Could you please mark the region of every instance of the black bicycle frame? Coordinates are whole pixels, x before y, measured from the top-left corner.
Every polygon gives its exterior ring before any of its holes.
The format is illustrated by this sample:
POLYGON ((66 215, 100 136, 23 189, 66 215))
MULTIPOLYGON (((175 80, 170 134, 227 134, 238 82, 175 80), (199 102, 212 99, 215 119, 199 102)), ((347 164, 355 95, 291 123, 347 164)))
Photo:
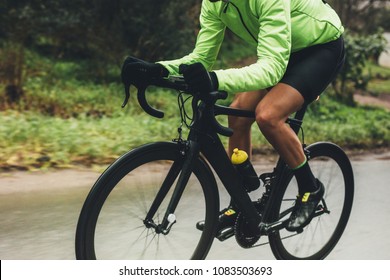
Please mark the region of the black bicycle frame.
MULTIPOLYGON (((198 106, 198 112, 191 126, 190 132, 187 141, 188 149, 185 153, 188 155, 184 161, 181 175, 169 205, 174 208, 168 207, 166 217, 173 212, 188 181, 189 176, 193 160, 202 154, 212 167, 230 195, 235 206, 242 212, 251 228, 254 232, 267 231, 276 227, 282 227, 282 223, 270 224, 266 223, 269 219, 269 207, 266 206, 262 217, 259 214, 252 201, 242 184, 242 182, 237 171, 232 164, 219 137, 214 128, 210 125, 210 121, 216 113, 214 105, 208 105, 203 103, 198 106)), ((249 117, 254 117, 254 113, 242 110, 234 110, 230 108, 218 107, 218 114, 225 114, 249 117)), ((286 165, 280 159, 275 170, 278 175, 277 178, 283 178, 283 172, 287 171, 286 165)), ((298 119, 289 119, 288 122, 296 133, 298 132, 302 121, 298 119)), ((305 108, 299 112, 297 118, 303 118, 305 108)), ((273 191, 277 191, 278 182, 275 183, 273 191)), ((271 200, 268 201, 268 206, 271 202, 273 195, 271 194, 271 200)))
POLYGON ((216 173, 225 187, 232 199, 234 203, 244 215, 252 228, 255 232, 259 230, 258 227, 262 220, 244 187, 237 171, 232 164, 218 135, 210 125, 210 121, 209 120, 213 118, 214 111, 208 106, 214 106, 212 105, 200 104, 198 114, 199 118, 194 120, 188 139, 190 143, 195 142, 199 144, 199 151, 209 163, 216 173))
MULTIPOLYGON (((161 189, 149 212, 145 221, 149 226, 158 227, 164 232, 169 232, 168 224, 168 215, 174 212, 192 172, 193 162, 202 154, 214 170, 222 182, 230 196, 234 204, 243 214, 252 230, 261 234, 266 234, 274 229, 283 228, 283 223, 270 220, 270 209, 269 205, 272 205, 273 193, 278 191, 281 178, 283 178, 289 170, 283 161, 279 159, 274 171, 276 175, 276 182, 274 182, 270 196, 265 206, 264 212, 260 215, 254 205, 243 185, 237 170, 236 170, 231 162, 219 137, 218 132, 227 135, 234 133, 230 129, 220 126, 215 119, 215 115, 231 115, 243 117, 254 118, 254 112, 243 110, 229 108, 215 104, 215 101, 202 101, 198 104, 198 100, 194 98, 192 106, 194 114, 188 137, 185 143, 184 155, 180 174, 163 220, 161 225, 157 226, 152 221, 152 217, 170 188, 169 183, 161 189)), ((306 105, 296 113, 294 118, 288 118, 287 122, 291 127, 295 133, 299 132, 306 109, 306 105)))

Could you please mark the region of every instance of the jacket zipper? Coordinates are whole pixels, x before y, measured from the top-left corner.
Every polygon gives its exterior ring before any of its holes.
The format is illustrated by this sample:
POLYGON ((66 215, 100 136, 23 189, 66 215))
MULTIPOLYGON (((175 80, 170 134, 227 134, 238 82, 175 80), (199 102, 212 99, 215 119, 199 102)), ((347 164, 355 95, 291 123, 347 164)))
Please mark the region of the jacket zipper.
POLYGON ((258 43, 258 41, 256 37, 252 34, 244 21, 243 17, 238 7, 233 3, 228 0, 226 3, 226 4, 223 11, 225 14, 227 11, 227 9, 230 3, 235 9, 236 9, 240 18, 240 20, 242 24, 251 37, 253 38, 256 43, 258 43))

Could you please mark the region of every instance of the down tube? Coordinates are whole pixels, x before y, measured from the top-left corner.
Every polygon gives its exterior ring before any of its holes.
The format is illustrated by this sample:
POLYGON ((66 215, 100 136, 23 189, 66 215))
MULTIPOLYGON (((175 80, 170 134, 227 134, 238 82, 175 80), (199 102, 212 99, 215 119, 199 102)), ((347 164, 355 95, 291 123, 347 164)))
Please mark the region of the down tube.
POLYGON ((202 140, 200 149, 215 171, 236 205, 248 220, 254 231, 259 230, 258 226, 261 222, 261 217, 257 215, 257 211, 252 202, 249 196, 242 185, 237 172, 233 165, 231 163, 222 143, 217 135, 213 137, 204 137, 202 140))

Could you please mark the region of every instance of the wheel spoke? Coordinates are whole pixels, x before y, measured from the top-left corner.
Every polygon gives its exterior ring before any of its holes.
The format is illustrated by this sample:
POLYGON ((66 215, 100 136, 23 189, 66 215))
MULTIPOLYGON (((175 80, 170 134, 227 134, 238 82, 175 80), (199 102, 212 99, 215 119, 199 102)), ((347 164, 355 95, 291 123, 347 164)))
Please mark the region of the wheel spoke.
POLYGON ((213 175, 200 159, 194 161, 193 170, 175 211, 176 221, 169 232, 162 232, 160 228, 167 211, 167 206, 170 200, 174 188, 168 187, 176 184, 182 161, 182 157, 175 143, 157 143, 149 146, 145 146, 130 152, 116 162, 102 174, 91 191, 84 205, 79 221, 76 236, 76 254, 78 259, 175 259, 204 258, 208 251, 214 238, 216 215, 219 209, 217 187, 213 175), (195 225, 199 220, 206 220, 207 230, 203 232, 196 230, 195 225), (144 224, 144 219, 152 222, 144 224))
MULTIPOLYGON (((352 205, 353 193, 353 173, 348 159, 339 147, 329 143, 320 143, 308 147, 311 157, 309 163, 315 177, 319 179, 325 186, 325 193, 322 203, 325 210, 317 210, 316 216, 312 220, 309 225, 306 226, 301 233, 293 234, 285 230, 281 230, 277 233, 270 235, 269 240, 274 253, 277 258, 284 259, 322 259, 326 257, 334 247, 340 238, 347 224, 352 205)), ((289 198, 297 189, 297 183, 290 173, 290 177, 286 179, 284 185, 284 197, 289 198)), ((291 206, 291 200, 283 198, 280 205, 275 205, 274 212, 279 213, 279 218, 286 216, 291 206)))

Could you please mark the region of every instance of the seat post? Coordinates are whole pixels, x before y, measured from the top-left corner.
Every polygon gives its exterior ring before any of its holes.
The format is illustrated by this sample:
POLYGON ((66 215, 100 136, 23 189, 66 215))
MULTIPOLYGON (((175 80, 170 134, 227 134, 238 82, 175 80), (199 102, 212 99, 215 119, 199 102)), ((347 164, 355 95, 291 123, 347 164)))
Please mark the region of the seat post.
POLYGON ((307 109, 307 105, 305 103, 301 109, 296 112, 294 117, 296 120, 303 121, 303 119, 307 109))
POLYGON ((288 122, 293 130, 296 134, 298 133, 303 121, 303 119, 307 109, 307 104, 304 104, 301 109, 296 112, 294 116, 294 118, 288 120, 288 122))

